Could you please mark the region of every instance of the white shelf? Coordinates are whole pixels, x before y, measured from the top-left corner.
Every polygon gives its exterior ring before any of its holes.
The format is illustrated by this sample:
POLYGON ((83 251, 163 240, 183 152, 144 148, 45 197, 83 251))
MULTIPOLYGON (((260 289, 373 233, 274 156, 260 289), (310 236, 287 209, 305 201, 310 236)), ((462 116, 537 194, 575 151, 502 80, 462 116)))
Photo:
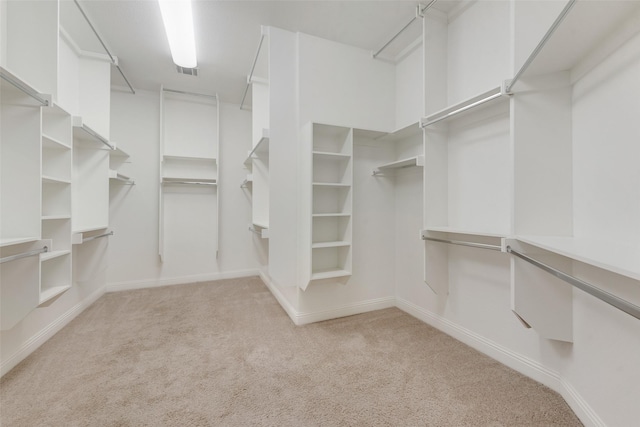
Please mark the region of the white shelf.
POLYGON ((260 228, 264 229, 268 229, 269 228, 269 224, 263 223, 253 222, 253 225, 260 228))
POLYGON ((32 106, 37 107, 51 105, 52 101, 52 95, 41 93, 31 85, 17 76, 7 69, 3 67, 0 67, 0 74, 3 78, 0 78, 0 90, 2 93, 4 103, 9 101, 18 105, 32 106))
POLYGON ((94 231, 103 230, 108 228, 108 225, 96 225, 92 226, 84 226, 77 229, 72 230, 72 234, 84 233, 94 231))
POLYGON ((333 152, 313 151, 313 155, 314 159, 321 160, 342 160, 346 161, 350 159, 352 155, 348 154, 338 153, 333 152))
POLYGON ((60 257, 65 255, 69 255, 71 251, 67 250, 60 250, 58 251, 51 251, 44 253, 40 254, 40 261, 43 262, 60 257))
POLYGON ((47 302, 70 289, 72 285, 60 285, 62 286, 57 286, 49 288, 46 290, 40 293, 39 304, 40 306, 47 302))
POLYGON ((218 160, 214 157, 205 157, 191 156, 169 155, 164 155, 163 158, 165 160, 187 160, 207 162, 213 162, 214 164, 218 160))
POLYGON ((352 273, 350 271, 338 269, 332 270, 334 269, 328 269, 326 270, 316 271, 312 272, 311 280, 320 280, 334 278, 342 277, 351 276, 352 273))
POLYGON ((446 233, 476 236, 498 238, 505 238, 510 237, 505 233, 498 233, 491 231, 475 230, 461 229, 453 227, 443 226, 437 226, 435 227, 427 227, 423 232, 423 234, 430 232, 446 233))
POLYGON ((103 146, 112 150, 114 149, 109 143, 108 139, 101 135, 90 127, 83 123, 82 117, 78 116, 74 116, 72 120, 73 130, 73 136, 74 140, 93 143, 103 144, 103 146))
MULTIPOLYGON (((576 1, 572 8, 532 63, 523 73, 521 77, 550 74, 556 72, 571 70, 597 47, 602 47, 602 41, 622 27, 626 23, 631 28, 626 33, 630 36, 635 33, 632 26, 637 24, 628 19, 633 15, 640 16, 640 3, 632 1, 576 1)), ((615 49, 627 39, 617 39, 608 49, 600 51, 601 56, 606 54, 605 50, 615 49)))
POLYGON ((324 213, 320 214, 312 214, 312 217, 316 218, 317 217, 349 217, 352 215, 349 213, 324 213))
POLYGON ((72 217, 69 215, 45 215, 47 216, 42 216, 42 220, 58 220, 69 219, 72 217))
POLYGON ((42 144, 43 148, 55 149, 59 149, 70 150, 71 148, 70 146, 64 143, 57 139, 47 135, 43 133, 42 136, 42 144))
POLYGON ((33 242, 39 240, 39 237, 35 236, 31 236, 27 237, 23 237, 5 238, 1 240, 0 241, 0 247, 2 247, 19 244, 33 242))
POLYGON ((622 244, 610 241, 604 241, 582 238, 547 236, 516 236, 517 240, 560 255, 615 273, 640 281, 640 247, 622 244))
POLYGON ((112 143, 115 147, 115 149, 110 152, 110 157, 114 157, 129 158, 130 156, 128 153, 118 147, 116 143, 112 143))
POLYGON ((244 162, 245 166, 246 165, 250 164, 251 160, 252 160, 254 155, 263 154, 267 153, 269 150, 269 129, 263 129, 263 135, 253 149, 249 152, 247 157, 244 162))
POLYGON ((189 183, 198 184, 196 183, 205 184, 217 184, 217 179, 213 178, 196 178, 190 177, 192 178, 180 177, 168 177, 164 176, 166 177, 162 177, 162 184, 181 183, 189 183))
POLYGON ((347 188, 351 187, 351 184, 336 183, 320 182, 313 182, 312 185, 317 187, 338 188, 347 188))
POLYGON ((328 248, 337 247, 341 247, 350 246, 351 244, 350 242, 346 241, 331 241, 327 242, 321 242, 313 243, 312 245, 312 249, 328 248))
POLYGON ((121 181, 127 183, 135 184, 134 180, 128 176, 121 174, 116 170, 110 169, 109 172, 109 178, 113 180, 121 181))
POLYGON ((482 106, 487 107, 491 105, 495 105, 499 103, 504 102, 508 99, 508 95, 502 94, 502 87, 499 86, 492 89, 453 105, 444 109, 422 118, 421 121, 421 127, 426 127, 436 123, 441 123, 461 117, 465 114, 475 110, 477 107, 482 106))
POLYGON ((71 180, 60 179, 55 177, 49 176, 42 176, 42 181, 43 183, 60 184, 71 184, 71 180))
POLYGON ((417 156, 389 163, 379 166, 374 172, 375 175, 377 171, 392 170, 410 167, 420 167, 424 166, 424 156, 422 155, 417 156))

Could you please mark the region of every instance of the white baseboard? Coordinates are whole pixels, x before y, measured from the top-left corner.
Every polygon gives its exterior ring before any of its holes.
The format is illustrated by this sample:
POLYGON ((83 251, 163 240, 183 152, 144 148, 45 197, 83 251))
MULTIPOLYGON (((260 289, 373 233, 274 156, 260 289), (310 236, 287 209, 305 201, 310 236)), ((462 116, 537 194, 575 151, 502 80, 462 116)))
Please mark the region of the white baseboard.
POLYGON ((261 272, 260 276, 281 306, 289 316, 295 325, 303 325, 328 320, 354 315, 387 308, 395 307, 395 297, 387 297, 363 301, 327 310, 315 312, 299 312, 283 294, 278 287, 267 274, 261 272))
POLYGON ((186 276, 167 278, 148 280, 149 279, 134 281, 107 283, 106 292, 114 292, 149 288, 200 282, 255 276, 260 274, 259 269, 248 269, 246 270, 239 270, 207 274, 186 276))
POLYGON ((3 376, 42 345, 71 321, 102 296, 105 292, 105 287, 101 287, 82 301, 78 303, 45 327, 22 344, 16 352, 0 364, 0 377, 3 376))
POLYGON ((605 427, 606 425, 577 390, 556 372, 529 358, 515 352, 451 321, 401 298, 396 298, 396 306, 400 309, 494 359, 507 366, 545 385, 560 394, 586 427, 605 427))

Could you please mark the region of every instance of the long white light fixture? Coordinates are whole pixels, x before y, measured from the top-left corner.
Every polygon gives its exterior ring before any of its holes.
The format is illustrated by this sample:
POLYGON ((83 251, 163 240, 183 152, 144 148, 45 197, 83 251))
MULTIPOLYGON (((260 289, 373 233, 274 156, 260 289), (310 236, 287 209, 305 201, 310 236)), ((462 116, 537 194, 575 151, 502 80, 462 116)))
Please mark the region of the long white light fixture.
POLYGON ((196 68, 197 64, 195 43, 191 0, 158 0, 159 5, 173 60, 176 65, 186 68, 196 68))

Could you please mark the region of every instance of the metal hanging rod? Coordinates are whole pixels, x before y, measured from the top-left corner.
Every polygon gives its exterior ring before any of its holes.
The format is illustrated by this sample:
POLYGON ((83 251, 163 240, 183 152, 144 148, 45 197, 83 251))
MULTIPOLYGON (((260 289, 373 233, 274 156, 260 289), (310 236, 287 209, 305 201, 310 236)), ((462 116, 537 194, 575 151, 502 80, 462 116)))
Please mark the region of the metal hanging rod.
POLYGON ((424 13, 435 4, 437 0, 431 0, 425 7, 421 9, 421 5, 418 5, 416 9, 416 13, 414 17, 401 29, 387 42, 376 52, 372 56, 374 59, 386 48, 402 33, 419 17, 424 17, 424 13))
POLYGON ((94 240, 100 238, 111 236, 115 233, 112 230, 111 232, 105 233, 100 235, 89 237, 85 239, 85 238, 82 239, 82 243, 83 243, 94 240))
POLYGON ((435 238, 431 237, 423 236, 422 239, 424 240, 455 245, 486 249, 498 251, 502 251, 501 247, 497 245, 484 244, 472 242, 461 241, 442 239, 435 238))
POLYGON ((74 0, 74 2, 98 40, 109 57, 111 59, 112 65, 116 65, 115 66, 125 81, 131 92, 135 95, 135 91, 127 78, 117 62, 105 44, 95 28, 82 8, 79 3, 78 0, 74 0))
POLYGON ((38 92, 23 82, 18 78, 3 68, 1 70, 0 77, 30 97, 34 99, 44 106, 50 106, 51 104, 50 99, 47 98, 47 96, 38 92))
POLYGON ((507 245, 506 251, 524 260, 581 290, 609 304, 634 317, 640 320, 640 307, 633 304, 605 291, 600 289, 589 283, 567 274, 515 250, 507 245))
POLYGON ((576 0, 570 0, 565 6, 544 36, 531 54, 519 70, 511 81, 506 87, 506 92, 510 93, 512 88, 521 76, 528 68, 543 48, 567 15, 574 5, 576 0))
POLYGON ((32 256, 48 252, 48 248, 49 247, 45 246, 43 248, 36 250, 25 252, 18 254, 1 258, 0 259, 0 264, 32 256))
POLYGON ((213 95, 184 91, 171 89, 163 88, 162 90, 166 92, 176 93, 202 97, 212 98, 216 99, 217 102, 218 100, 218 96, 217 94, 213 95))
POLYGON ((241 111, 242 110, 244 102, 246 98, 248 91, 249 88, 251 84, 251 81, 259 55, 263 42, 265 36, 266 35, 262 34, 260 40, 255 56, 249 75, 246 87, 243 96, 240 106, 241 111))
POLYGON ((500 90, 496 89, 496 91, 492 91, 484 97, 475 101, 473 98, 471 103, 461 106, 461 107, 446 113, 439 117, 437 117, 427 121, 421 121, 420 126, 424 128, 439 122, 443 120, 448 119, 452 117, 486 103, 490 102, 503 96, 508 96, 500 90))

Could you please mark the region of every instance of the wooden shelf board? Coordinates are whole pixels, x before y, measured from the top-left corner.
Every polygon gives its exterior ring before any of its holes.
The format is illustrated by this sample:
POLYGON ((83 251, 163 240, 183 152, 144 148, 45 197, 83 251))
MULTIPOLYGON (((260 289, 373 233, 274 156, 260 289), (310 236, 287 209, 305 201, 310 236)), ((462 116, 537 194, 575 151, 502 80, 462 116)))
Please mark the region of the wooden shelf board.
POLYGON ((517 240, 560 255, 618 274, 640 281, 640 246, 634 246, 611 241, 606 241, 584 238, 547 236, 516 236, 517 240))
POLYGON ((50 136, 43 133, 41 136, 42 136, 42 144, 43 148, 57 149, 70 150, 71 146, 55 138, 50 136))
POLYGON ((18 237, 6 238, 0 239, 0 247, 8 246, 13 245, 32 242, 39 240, 40 240, 39 237, 35 236, 26 236, 22 237, 18 237))
POLYGON ((382 165, 376 168, 379 170, 390 170, 409 167, 418 166, 424 166, 424 157, 425 156, 421 155, 413 157, 409 158, 400 160, 382 165))
POLYGON ((325 269, 327 270, 314 271, 311 276, 311 280, 320 280, 334 278, 350 276, 353 274, 349 271, 341 269, 325 269))
POLYGON ((344 241, 329 241, 327 242, 321 242, 313 243, 312 245, 312 249, 330 248, 337 247, 341 247, 350 246, 352 242, 344 241))
POLYGON ((498 238, 505 238, 509 235, 505 233, 499 233, 492 231, 461 229, 453 227, 443 226, 435 226, 433 227, 428 227, 422 232, 431 232, 446 233, 466 235, 487 237, 498 238))
POLYGON ((44 183, 59 184, 72 184, 70 180, 55 178, 57 177, 48 176, 44 176, 43 174, 42 178, 42 182, 44 183))
POLYGON ((65 292, 71 288, 71 285, 61 285, 52 287, 51 287, 41 292, 39 298, 39 305, 42 305, 65 292))
POLYGON ((42 262, 57 258, 62 256, 69 255, 71 252, 68 250, 60 250, 58 251, 51 251, 44 253, 40 254, 40 261, 42 262))
POLYGON ((71 215, 46 215, 41 217, 41 219, 46 221, 47 220, 64 220, 71 219, 71 215))
POLYGON ((501 86, 498 86, 487 91, 450 106, 427 116, 422 118, 421 122, 421 126, 426 127, 430 123, 442 123, 459 118, 470 112, 475 111, 482 105, 484 107, 497 104, 501 102, 505 102, 508 98, 508 96, 500 96, 502 92, 501 86), (486 102, 484 101, 492 97, 496 97, 486 102))

